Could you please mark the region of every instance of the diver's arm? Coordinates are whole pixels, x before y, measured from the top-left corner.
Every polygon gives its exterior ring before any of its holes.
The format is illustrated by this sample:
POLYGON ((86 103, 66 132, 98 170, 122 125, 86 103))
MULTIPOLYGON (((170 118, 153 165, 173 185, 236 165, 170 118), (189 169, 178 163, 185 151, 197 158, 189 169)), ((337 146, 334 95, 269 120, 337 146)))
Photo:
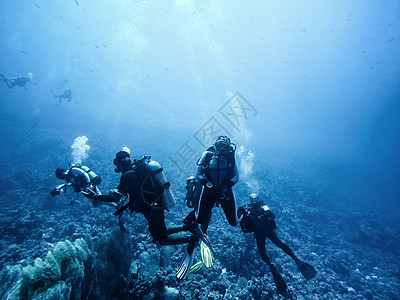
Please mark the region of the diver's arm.
POLYGON ((98 195, 95 199, 100 201, 109 202, 118 202, 123 196, 127 195, 129 191, 133 191, 138 192, 138 188, 139 188, 136 182, 135 174, 133 173, 128 173, 121 176, 120 182, 119 186, 115 189, 111 189, 109 193, 109 195, 98 195))
POLYGON ((210 154, 212 157, 212 153, 209 151, 205 151, 197 162, 196 164, 198 165, 198 166, 195 178, 204 186, 205 186, 208 181, 205 175, 204 169, 203 167, 204 165, 209 163, 210 158, 210 154))
POLYGON ((82 191, 82 194, 87 198, 93 200, 93 199, 104 202, 118 202, 124 195, 125 194, 121 194, 117 189, 111 189, 108 195, 104 195, 98 194, 94 191, 90 189, 86 189, 85 191, 82 191))
POLYGON ((61 95, 56 95, 51 88, 50 91, 55 98, 61 97, 59 96, 61 95))
POLYGON ((229 185, 227 186, 232 187, 238 182, 239 178, 239 174, 237 166, 237 164, 235 163, 233 175, 228 181, 227 179, 226 185, 229 185))
POLYGON ((204 185, 204 181, 206 181, 205 175, 203 169, 202 170, 202 165, 201 165, 199 166, 198 166, 195 178, 203 185, 204 185))
POLYGON ((107 202, 118 202, 119 200, 118 198, 118 200, 113 198, 109 195, 99 195, 95 197, 95 199, 100 201, 107 202))

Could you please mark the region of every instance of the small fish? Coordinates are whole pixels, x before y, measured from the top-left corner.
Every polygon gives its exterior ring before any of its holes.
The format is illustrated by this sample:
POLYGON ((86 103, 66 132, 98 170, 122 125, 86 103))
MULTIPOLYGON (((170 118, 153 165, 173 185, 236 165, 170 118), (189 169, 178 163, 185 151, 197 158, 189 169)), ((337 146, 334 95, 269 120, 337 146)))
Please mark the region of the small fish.
POLYGON ((88 69, 89 72, 95 72, 91 69, 88 69))
POLYGON ((79 7, 79 4, 77 0, 75 0, 75 2, 79 7))
POLYGON ((99 48, 95 43, 95 47, 98 49, 99 48))
POLYGON ((392 42, 394 39, 395 38, 391 38, 391 39, 386 42, 392 42))
POLYGON ((38 4, 34 3, 34 5, 38 8, 40 8, 38 4))
POLYGON ((26 54, 26 51, 20 50, 19 50, 21 53, 26 54))
POLYGON ((64 19, 64 17, 59 15, 59 18, 64 19))
POLYGON ((169 71, 169 68, 165 68, 163 69, 169 71))

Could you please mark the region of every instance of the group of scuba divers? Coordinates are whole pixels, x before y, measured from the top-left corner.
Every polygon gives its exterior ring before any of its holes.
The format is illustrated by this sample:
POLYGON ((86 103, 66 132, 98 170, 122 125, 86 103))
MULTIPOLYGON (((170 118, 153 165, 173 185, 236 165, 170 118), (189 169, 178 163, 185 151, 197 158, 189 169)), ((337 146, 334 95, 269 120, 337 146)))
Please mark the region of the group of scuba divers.
MULTIPOLYGON (((2 74, 0 74, 0 81, 6 82, 5 83, 7 87, 7 88, 11 89, 15 87, 15 86, 22 87, 27 91, 28 91, 27 87, 26 86, 27 83, 32 81, 33 77, 33 73, 29 72, 26 76, 18 76, 9 78, 2 74)), ((51 88, 50 90, 51 94, 56 98, 59 99, 59 103, 63 103, 62 102, 63 99, 67 100, 70 103, 73 97, 72 90, 71 88, 60 89, 58 88, 56 93, 55 94, 51 88)))
POLYGON ((259 253, 270 269, 278 292, 286 298, 290 296, 286 283, 270 260, 266 252, 265 242, 267 238, 292 258, 305 278, 310 279, 316 275, 316 271, 313 267, 296 257, 289 247, 279 239, 275 232, 276 227, 275 216, 256 194, 250 194, 250 204, 237 208, 236 201, 232 188, 239 180, 238 169, 235 160, 235 146, 227 136, 221 136, 216 139, 215 143, 205 151, 197 162, 197 174, 187 179, 187 192, 185 201, 188 207, 194 209, 183 219, 183 225, 166 226, 164 215, 165 210, 169 210, 175 203, 170 190, 170 184, 166 179, 162 168, 159 163, 146 156, 136 160, 131 160, 129 148, 125 148, 117 153, 113 162, 115 166, 115 172, 122 173, 118 187, 110 190, 109 195, 102 195, 97 186, 101 183, 101 178, 87 167, 78 165, 72 166, 67 170, 58 168, 56 172, 56 177, 67 182, 58 186, 50 193, 54 196, 63 192, 70 185, 75 192, 79 192, 92 201, 94 207, 106 202, 117 210, 113 214, 118 216, 119 224, 122 231, 127 232, 121 220, 122 213, 126 210, 142 213, 148 223, 148 227, 154 243, 162 245, 169 245, 188 244, 185 255, 176 273, 178 279, 185 279, 189 272, 195 273, 203 267, 212 267, 213 263, 212 255, 214 251, 206 234, 211 217, 213 207, 219 205, 222 209, 230 225, 235 226, 240 224, 243 233, 254 233, 259 253), (200 245, 202 260, 194 264, 195 248, 200 245), (187 236, 175 235, 180 232, 189 232, 187 236))

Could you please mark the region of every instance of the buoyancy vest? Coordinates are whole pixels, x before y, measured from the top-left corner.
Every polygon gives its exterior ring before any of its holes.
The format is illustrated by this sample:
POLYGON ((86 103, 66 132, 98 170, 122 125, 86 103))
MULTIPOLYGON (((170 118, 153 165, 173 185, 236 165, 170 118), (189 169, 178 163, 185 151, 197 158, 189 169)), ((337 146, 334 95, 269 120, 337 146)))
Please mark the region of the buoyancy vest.
POLYGON ((249 233, 254 232, 257 230, 261 230, 265 229, 270 226, 274 229, 276 229, 276 225, 274 221, 275 215, 269 210, 268 206, 259 204, 254 205, 250 204, 243 207, 244 211, 243 218, 240 224, 241 228, 244 233, 249 233))
MULTIPOLYGON (((176 204, 170 190, 170 183, 167 181, 162 168, 159 163, 150 159, 150 156, 145 156, 138 160, 133 162, 133 168, 125 173, 124 176, 134 172, 139 187, 138 194, 136 196, 140 198, 140 201, 148 206, 157 206, 168 210, 176 204)), ((132 211, 136 210, 136 204, 134 201, 133 197, 130 197, 130 201, 122 207, 116 212, 113 214, 118 215, 128 208, 132 211)))
POLYGON ((235 150, 231 145, 229 153, 225 156, 219 156, 215 155, 215 148, 212 144, 203 154, 202 157, 198 160, 197 165, 201 166, 205 177, 209 181, 218 187, 218 186, 222 186, 225 182, 233 177, 235 172, 235 158, 234 156, 235 150))

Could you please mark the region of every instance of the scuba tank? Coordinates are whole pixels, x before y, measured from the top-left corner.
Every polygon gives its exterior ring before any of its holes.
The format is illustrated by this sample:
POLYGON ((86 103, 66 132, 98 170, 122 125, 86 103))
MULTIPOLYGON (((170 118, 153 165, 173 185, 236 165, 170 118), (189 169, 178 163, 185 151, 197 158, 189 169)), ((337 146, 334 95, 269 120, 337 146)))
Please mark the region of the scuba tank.
POLYGON ((164 189, 163 195, 161 203, 158 203, 159 206, 164 207, 168 210, 176 204, 175 200, 172 195, 170 188, 170 184, 167 180, 161 166, 158 162, 151 160, 146 164, 147 169, 151 172, 151 173, 154 179, 162 185, 164 189))
POLYGON ((95 183, 97 180, 98 182, 99 176, 96 174, 90 169, 86 166, 80 166, 81 169, 87 173, 89 177, 91 182, 95 183))

